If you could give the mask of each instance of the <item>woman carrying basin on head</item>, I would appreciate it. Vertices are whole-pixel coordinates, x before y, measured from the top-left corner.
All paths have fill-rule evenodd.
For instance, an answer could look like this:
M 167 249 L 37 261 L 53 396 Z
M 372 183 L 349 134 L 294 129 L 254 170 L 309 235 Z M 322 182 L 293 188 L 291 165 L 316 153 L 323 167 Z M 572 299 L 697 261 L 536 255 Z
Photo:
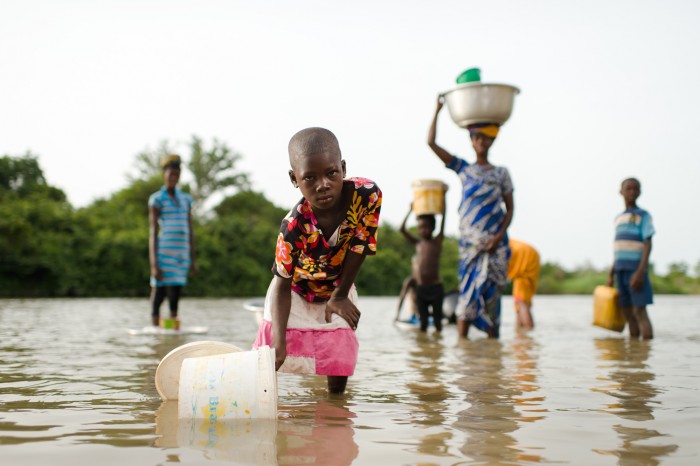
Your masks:
M 447 167 L 457 173 L 462 183 L 462 197 L 460 207 L 460 230 L 459 247 L 460 251 L 459 282 L 460 297 L 456 309 L 459 336 L 467 337 L 469 328 L 472 324 L 492 338 L 499 338 L 500 316 L 500 300 L 503 287 L 506 283 L 509 254 L 507 231 L 513 216 L 513 188 L 508 169 L 490 164 L 488 159 L 489 151 L 499 131 L 499 125 L 491 123 L 480 123 L 467 126 L 477 160 L 472 164 L 451 154 L 435 142 L 438 115 L 444 104 L 444 96 L 438 98 L 437 106 L 429 132 L 428 145 Z

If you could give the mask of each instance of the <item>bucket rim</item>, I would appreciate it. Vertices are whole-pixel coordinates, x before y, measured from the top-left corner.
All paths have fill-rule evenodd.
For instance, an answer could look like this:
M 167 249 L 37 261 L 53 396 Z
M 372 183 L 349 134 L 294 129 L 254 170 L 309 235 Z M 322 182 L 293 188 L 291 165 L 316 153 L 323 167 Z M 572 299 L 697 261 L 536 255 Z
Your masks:
M 444 181 L 437 179 L 416 179 L 411 182 L 412 189 L 413 188 L 420 187 L 423 185 L 440 185 L 444 189 L 447 185 Z
M 168 353 L 160 362 L 156 370 L 155 379 L 156 389 L 163 400 L 177 400 L 178 396 L 180 372 L 184 359 L 196 357 L 203 357 L 242 351 L 242 349 L 232 344 L 224 342 L 203 340 L 188 343 L 175 348 Z

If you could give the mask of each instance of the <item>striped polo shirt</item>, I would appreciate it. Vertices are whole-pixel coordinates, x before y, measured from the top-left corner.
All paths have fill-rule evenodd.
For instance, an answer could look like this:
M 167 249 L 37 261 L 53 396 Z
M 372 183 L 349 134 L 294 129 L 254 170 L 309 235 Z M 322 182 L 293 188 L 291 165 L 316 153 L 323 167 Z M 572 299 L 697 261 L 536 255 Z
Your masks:
M 652 221 L 651 215 L 645 210 L 638 208 L 634 208 L 626 210 L 615 218 L 614 267 L 615 271 L 633 271 L 637 269 L 642 258 L 645 241 L 655 234 L 655 230 Z

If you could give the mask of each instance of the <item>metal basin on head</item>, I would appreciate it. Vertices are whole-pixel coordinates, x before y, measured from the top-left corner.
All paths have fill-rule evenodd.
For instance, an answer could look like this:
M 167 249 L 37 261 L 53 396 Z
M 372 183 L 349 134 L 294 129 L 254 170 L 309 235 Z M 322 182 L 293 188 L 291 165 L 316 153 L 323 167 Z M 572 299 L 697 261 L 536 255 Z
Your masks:
M 451 118 L 458 126 L 463 127 L 477 123 L 495 123 L 502 125 L 510 118 L 513 108 L 515 95 L 519 93 L 519 89 L 513 86 L 504 84 L 487 84 L 479 82 L 459 84 L 456 88 L 443 93 Z

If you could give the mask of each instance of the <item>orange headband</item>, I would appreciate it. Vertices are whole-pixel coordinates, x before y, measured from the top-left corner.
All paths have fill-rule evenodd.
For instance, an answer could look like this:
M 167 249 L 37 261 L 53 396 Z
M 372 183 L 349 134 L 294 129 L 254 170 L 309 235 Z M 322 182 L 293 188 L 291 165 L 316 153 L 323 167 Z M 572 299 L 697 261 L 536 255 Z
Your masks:
M 499 132 L 499 126 L 495 124 L 489 123 L 482 123 L 478 124 L 470 125 L 466 128 L 470 131 L 470 135 L 481 134 L 491 138 L 496 138 Z

